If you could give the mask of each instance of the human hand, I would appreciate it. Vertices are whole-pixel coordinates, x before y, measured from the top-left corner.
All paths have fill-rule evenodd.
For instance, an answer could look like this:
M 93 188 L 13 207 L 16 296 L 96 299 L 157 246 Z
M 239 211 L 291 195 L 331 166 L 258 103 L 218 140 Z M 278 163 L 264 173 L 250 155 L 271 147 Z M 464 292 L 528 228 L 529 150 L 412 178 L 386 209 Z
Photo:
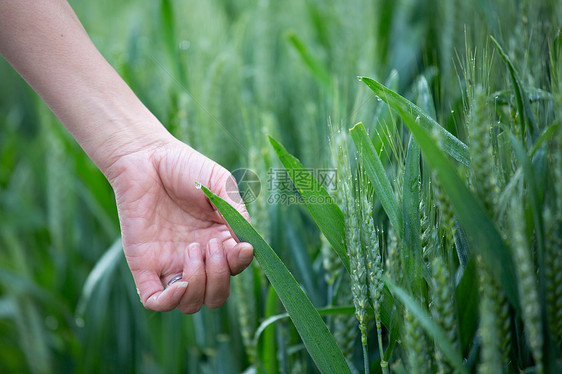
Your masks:
M 186 314 L 196 313 L 204 305 L 210 308 L 217 308 L 224 304 L 230 293 L 230 276 L 238 274 L 252 262 L 254 248 L 248 243 L 238 243 L 223 219 L 201 190 L 196 189 L 195 182 L 199 182 L 230 203 L 249 221 L 249 216 L 243 203 L 236 204 L 226 193 L 225 186 L 231 175 L 227 170 L 188 146 L 171 137 L 165 141 L 121 157 L 113 163 L 106 174 L 115 192 L 122 234 L 124 252 L 142 302 L 147 309 L 158 311 L 169 311 L 175 308 Z M 180 276 L 180 280 L 167 287 L 168 283 Z
M 224 168 L 172 137 L 96 49 L 67 1 L 0 1 L 0 52 L 40 95 L 93 161 L 108 178 L 115 192 L 121 225 L 124 250 L 143 304 L 150 310 L 164 311 L 176 308 L 185 313 L 195 313 L 203 304 L 212 308 L 223 304 L 229 294 L 229 277 L 243 270 L 252 260 L 253 248 L 247 243 L 237 243 L 219 214 L 213 208 L 202 191 L 195 190 L 195 181 L 202 183 L 216 194 L 231 202 L 225 192 L 225 184 L 230 175 Z M 244 204 L 232 204 L 248 219 Z M 169 282 L 180 275 L 183 279 L 164 289 Z

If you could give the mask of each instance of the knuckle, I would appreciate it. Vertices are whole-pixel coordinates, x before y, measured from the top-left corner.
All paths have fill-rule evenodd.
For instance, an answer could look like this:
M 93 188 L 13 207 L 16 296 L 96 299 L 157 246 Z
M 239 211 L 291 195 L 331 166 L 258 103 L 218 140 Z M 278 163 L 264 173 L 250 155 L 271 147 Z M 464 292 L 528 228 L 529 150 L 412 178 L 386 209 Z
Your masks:
M 207 300 L 205 300 L 205 306 L 210 309 L 215 309 L 220 307 L 224 305 L 230 295 L 230 289 L 228 289 L 220 295 L 216 296 L 217 297 L 210 298 Z
M 205 303 L 205 306 L 210 309 L 216 309 L 222 306 L 223 306 L 226 301 L 226 299 L 224 300 L 215 300 L 208 302 Z
M 223 266 L 210 270 L 208 276 L 211 278 L 217 279 L 221 279 L 228 278 L 230 275 L 230 271 L 228 267 Z
M 179 308 L 178 309 L 181 313 L 186 314 L 194 314 L 200 311 L 202 306 L 202 304 L 189 304 L 191 305 L 177 307 Z
M 199 266 L 195 269 L 193 269 L 192 273 L 187 277 L 187 281 L 192 284 L 203 284 L 203 286 L 206 282 L 206 278 L 207 276 L 204 265 L 200 265 L 202 266 Z

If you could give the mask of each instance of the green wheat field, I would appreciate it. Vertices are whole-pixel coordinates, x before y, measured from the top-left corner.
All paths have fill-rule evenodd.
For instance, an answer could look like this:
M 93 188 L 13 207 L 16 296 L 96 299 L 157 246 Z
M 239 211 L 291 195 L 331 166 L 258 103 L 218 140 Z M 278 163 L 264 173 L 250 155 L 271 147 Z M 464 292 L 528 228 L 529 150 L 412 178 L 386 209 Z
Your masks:
M 109 184 L 45 105 L 4 60 L 0 61 L 0 373 L 399 373 L 562 373 L 562 4 L 556 0 L 481 1 L 441 0 L 307 0 L 109 1 L 69 1 L 100 51 L 172 134 L 231 170 L 246 168 L 256 173 L 262 185 L 256 200 L 248 202 L 253 228 L 215 195 L 200 185 L 239 237 L 254 244 L 256 257 L 252 265 L 232 282 L 232 294 L 224 308 L 191 314 L 147 312 L 141 305 L 122 252 L 116 206 Z

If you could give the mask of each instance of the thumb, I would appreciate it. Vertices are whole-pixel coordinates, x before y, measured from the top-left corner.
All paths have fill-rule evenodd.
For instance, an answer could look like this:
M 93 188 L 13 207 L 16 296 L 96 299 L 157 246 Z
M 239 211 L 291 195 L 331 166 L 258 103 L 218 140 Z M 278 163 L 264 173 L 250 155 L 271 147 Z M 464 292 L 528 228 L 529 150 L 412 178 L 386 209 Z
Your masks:
M 154 272 L 150 272 L 140 272 L 135 275 L 135 281 L 140 298 L 142 303 L 146 309 L 161 312 L 170 311 L 176 308 L 186 291 L 188 285 L 188 281 L 179 281 L 164 289 L 159 276 Z

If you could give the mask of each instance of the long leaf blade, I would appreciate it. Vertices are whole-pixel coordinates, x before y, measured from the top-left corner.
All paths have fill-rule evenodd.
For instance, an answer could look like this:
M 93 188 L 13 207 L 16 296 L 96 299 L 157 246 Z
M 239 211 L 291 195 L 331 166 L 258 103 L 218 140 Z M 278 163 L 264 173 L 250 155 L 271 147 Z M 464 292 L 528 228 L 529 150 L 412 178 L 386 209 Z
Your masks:
M 401 288 L 385 276 L 383 280 L 396 298 L 398 298 L 417 320 L 420 324 L 433 339 L 444 355 L 459 373 L 468 374 L 467 368 L 463 365 L 463 361 L 461 356 L 455 349 L 444 331 L 436 322 L 434 322 L 428 313 L 418 305 L 418 303 Z
M 478 283 L 476 260 L 472 256 L 465 269 L 461 279 L 457 286 L 455 294 L 458 304 L 459 332 L 461 352 L 468 353 L 468 349 L 473 340 L 478 324 L 478 308 L 479 300 L 478 287 L 473 286 Z
M 342 211 L 322 185 L 316 179 L 309 171 L 305 169 L 298 159 L 290 154 L 281 144 L 271 137 L 269 137 L 270 142 L 282 163 L 302 197 L 309 211 L 319 227 L 342 261 L 349 273 L 349 259 L 346 251 L 345 228 L 345 223 Z M 295 171 L 307 176 L 305 178 L 295 178 Z
M 321 61 L 316 58 L 315 54 L 313 54 L 307 46 L 294 31 L 290 31 L 287 35 L 287 37 L 290 43 L 296 50 L 311 73 L 317 81 L 323 88 L 328 90 L 331 89 L 331 77 L 329 72 L 321 62 Z
M 429 130 L 437 132 L 442 140 L 442 149 L 458 161 L 466 165 L 470 163 L 468 148 L 465 144 L 446 130 L 417 106 L 375 80 L 365 77 L 358 78 L 367 85 L 372 91 L 390 106 L 404 119 L 408 117 L 418 118 L 423 127 Z
M 405 269 L 406 276 L 409 280 L 411 290 L 417 290 L 421 298 L 424 285 L 422 274 L 422 270 L 423 262 L 422 258 L 420 216 L 419 210 L 420 194 L 420 151 L 418 146 L 413 137 L 411 135 L 407 152 L 403 182 L 403 187 L 402 208 L 404 227 L 404 245 L 402 249 L 402 258 Z
M 270 374 L 274 374 L 279 372 L 277 357 L 277 351 L 275 330 L 274 326 L 269 326 L 262 331 L 264 336 L 263 341 L 263 345 L 259 346 L 255 340 L 255 346 L 258 352 L 258 356 L 265 370 L 263 372 L 258 365 L 258 373 L 264 372 Z M 269 286 L 266 300 L 265 319 L 269 319 L 277 313 L 278 305 L 278 297 L 273 287 Z
M 511 80 L 514 87 L 514 90 L 518 111 L 520 115 L 519 117 L 522 140 L 524 139 L 526 126 L 528 127 L 532 135 L 535 135 L 537 129 L 537 125 L 532 114 L 529 101 L 517 72 L 511 60 L 499 43 L 492 35 L 490 37 L 493 43 L 499 52 L 502 59 L 506 65 L 509 71 Z M 529 122 L 533 126 L 528 126 Z
M 396 232 L 402 237 L 403 230 L 402 225 L 402 218 L 399 206 L 383 165 L 362 123 L 357 123 L 350 131 L 353 140 L 359 152 L 359 155 L 368 177 L 372 184 L 376 195 L 379 199 L 383 208 Z
M 322 373 L 351 373 L 343 355 L 318 312 L 306 296 L 297 282 L 274 251 L 246 220 L 228 203 L 214 194 L 205 186 L 199 185 L 203 191 L 214 205 L 221 213 L 233 231 L 240 240 L 248 242 L 254 246 L 255 256 L 286 309 L 314 362 Z

